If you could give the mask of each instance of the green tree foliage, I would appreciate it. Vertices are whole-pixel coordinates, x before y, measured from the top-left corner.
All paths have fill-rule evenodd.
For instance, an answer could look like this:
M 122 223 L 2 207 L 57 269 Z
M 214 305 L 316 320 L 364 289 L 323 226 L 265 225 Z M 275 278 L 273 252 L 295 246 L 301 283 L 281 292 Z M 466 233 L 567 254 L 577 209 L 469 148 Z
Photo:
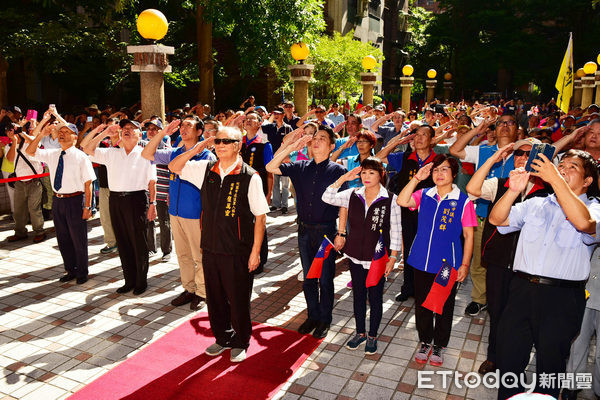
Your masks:
M 484 2 L 473 0 L 441 0 L 440 5 L 443 12 L 434 16 L 425 31 L 428 39 L 424 46 L 419 46 L 419 52 L 433 54 L 441 49 L 447 49 L 445 57 L 438 60 L 438 65 L 448 65 L 453 73 L 459 90 L 472 91 L 498 90 L 498 84 L 511 91 L 533 80 L 542 90 L 542 95 L 547 98 L 555 96 L 554 84 L 567 45 L 569 32 L 573 31 L 574 45 L 574 57 L 577 67 L 589 59 L 594 59 L 597 53 L 597 38 L 600 31 L 600 9 L 592 7 L 590 0 L 491 0 Z
M 313 76 L 315 82 L 310 86 L 317 98 L 340 98 L 344 94 L 357 93 L 361 91 L 360 78 L 360 73 L 364 71 L 361 62 L 366 55 L 373 55 L 378 61 L 375 71 L 379 69 L 383 58 L 382 51 L 369 43 L 358 41 L 353 39 L 354 32 L 352 31 L 343 36 L 336 31 L 332 37 L 322 36 L 311 44 L 311 52 L 307 62 L 315 65 Z

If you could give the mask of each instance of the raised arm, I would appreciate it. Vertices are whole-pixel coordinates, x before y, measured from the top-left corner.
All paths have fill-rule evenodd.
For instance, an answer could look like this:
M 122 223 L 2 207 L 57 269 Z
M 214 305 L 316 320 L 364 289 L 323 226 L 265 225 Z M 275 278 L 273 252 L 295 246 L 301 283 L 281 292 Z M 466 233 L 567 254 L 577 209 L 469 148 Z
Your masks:
M 561 207 L 568 221 L 579 231 L 591 234 L 595 234 L 596 230 L 596 222 L 592 217 L 586 204 L 574 193 L 551 160 L 539 153 L 539 159 L 535 159 L 532 163 L 533 170 L 532 175 L 537 176 L 550 184 L 554 190 L 557 200 Z M 588 177 L 583 181 L 589 185 L 593 184 L 593 179 Z M 563 168 L 571 168 L 567 163 Z
M 303 115 L 297 123 L 296 126 L 298 128 L 304 125 L 305 121 L 311 116 L 315 114 L 316 110 L 316 109 L 308 111 L 304 116 Z
M 154 156 L 157 149 L 164 137 L 169 136 L 176 131 L 181 121 L 178 119 L 171 122 L 164 130 L 160 131 L 153 137 L 152 137 L 148 143 L 143 149 L 141 153 L 141 156 L 150 161 L 154 161 Z
M 104 124 L 100 124 L 95 128 L 91 131 L 90 130 L 89 134 L 84 137 L 78 145 L 78 147 L 82 149 L 100 132 L 104 131 L 107 127 L 108 125 Z
M 509 177 L 509 189 L 495 204 L 491 211 L 488 219 L 491 224 L 497 226 L 509 226 L 509 216 L 511 208 L 519 195 L 526 188 L 530 173 L 521 168 L 518 169 L 511 171 Z
M 294 142 L 286 146 L 282 151 L 278 151 L 274 158 L 266 166 L 266 170 L 270 173 L 281 175 L 282 173 L 279 167 L 288 156 L 294 151 L 298 151 L 305 147 L 312 139 L 312 136 L 307 135 L 300 138 Z
M 588 126 L 585 126 L 578 128 L 569 135 L 565 135 L 560 139 L 553 143 L 553 145 L 556 149 L 554 157 L 560 152 L 564 149 L 568 147 L 570 144 L 575 142 L 583 136 L 589 131 L 590 127 Z
M 376 132 L 381 124 L 391 119 L 394 113 L 389 113 L 376 120 L 371 126 L 370 129 L 375 132 Z
M 118 125 L 112 125 L 106 129 L 102 132 L 94 137 L 83 149 L 85 153 L 91 156 L 95 154 L 96 149 L 102 140 L 106 137 L 111 136 L 118 131 L 119 127 Z
M 177 174 L 180 174 L 186 163 L 193 158 L 196 154 L 200 154 L 203 150 L 210 146 L 214 143 L 214 136 L 203 141 L 198 143 L 192 148 L 188 151 L 184 152 L 172 160 L 168 165 L 169 170 Z
M 483 135 L 487 128 L 491 125 L 491 121 L 486 120 L 479 125 L 475 128 L 471 130 L 456 140 L 456 141 L 449 149 L 450 154 L 462 160 L 466 157 L 466 153 L 465 148 L 468 144 L 475 136 L 479 135 Z
M 349 148 L 357 141 L 357 137 L 355 136 L 353 137 L 349 137 L 347 141 L 330 155 L 330 160 L 335 163 L 340 156 L 343 151 Z
M 511 143 L 497 150 L 492 156 L 488 158 L 485 163 L 480 166 L 470 180 L 466 187 L 468 194 L 479 198 L 481 195 L 481 191 L 483 184 L 489 173 L 491 169 L 496 163 L 500 161 L 512 151 L 513 143 Z
M 384 163 L 389 163 L 387 158 L 392 151 L 399 145 L 405 144 L 411 141 L 415 134 L 410 134 L 403 137 L 400 135 L 395 136 L 389 141 L 387 145 L 380 150 L 375 156 L 380 159 Z
M 429 163 L 421 168 L 419 170 L 408 183 L 403 189 L 400 193 L 397 198 L 397 204 L 402 207 L 414 208 L 417 206 L 416 202 L 412 196 L 418 184 L 422 181 L 428 178 L 431 173 L 433 167 L 433 163 Z

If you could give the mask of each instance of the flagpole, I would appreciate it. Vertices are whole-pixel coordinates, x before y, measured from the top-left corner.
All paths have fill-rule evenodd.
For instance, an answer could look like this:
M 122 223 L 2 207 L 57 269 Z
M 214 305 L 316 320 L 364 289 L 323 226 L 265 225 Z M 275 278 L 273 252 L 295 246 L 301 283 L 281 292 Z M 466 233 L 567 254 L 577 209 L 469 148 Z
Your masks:
M 335 247 L 334 242 L 333 244 L 325 234 L 324 237 L 331 245 Z

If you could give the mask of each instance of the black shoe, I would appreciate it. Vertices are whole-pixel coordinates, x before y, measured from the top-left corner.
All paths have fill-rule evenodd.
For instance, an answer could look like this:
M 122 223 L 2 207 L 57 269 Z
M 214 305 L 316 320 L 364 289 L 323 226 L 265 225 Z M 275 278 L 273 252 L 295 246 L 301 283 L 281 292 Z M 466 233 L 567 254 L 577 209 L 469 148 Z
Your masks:
M 486 359 L 487 360 L 483 361 L 478 370 L 479 374 L 483 376 L 487 374 L 496 370 L 497 369 L 495 363 Z
M 476 316 L 482 311 L 486 310 L 488 306 L 486 305 L 488 304 L 481 304 L 473 301 L 466 307 L 465 312 L 465 314 L 467 314 L 471 316 Z
M 271 212 L 276 211 L 278 208 L 279 207 L 271 206 L 269 208 Z
M 288 212 L 288 208 L 286 207 L 282 207 L 281 209 L 281 213 L 283 214 L 287 214 Z
M 66 274 L 60 278 L 59 281 L 62 282 L 68 282 L 73 280 L 76 279 L 76 275 Z
M 195 294 L 191 293 L 186 290 L 184 292 L 179 295 L 179 296 L 172 300 L 170 304 L 175 307 L 181 306 L 190 303 L 194 298 Z
M 315 329 L 318 324 L 318 321 L 310 320 L 312 319 L 308 319 L 298 328 L 298 332 L 302 334 L 307 334 L 311 332 Z
M 135 295 L 139 295 L 143 294 L 146 290 L 147 289 L 147 285 L 144 285 L 144 286 L 140 288 L 136 288 L 133 290 L 133 294 Z
M 82 276 L 84 277 L 78 277 L 76 281 L 77 284 L 83 284 L 87 282 L 88 281 L 88 277 L 86 276 Z
M 117 251 L 117 247 L 116 245 L 111 247 L 107 245 L 99 251 L 103 254 L 109 254 L 114 252 Z
M 116 292 L 121 294 L 126 293 L 132 290 L 133 288 L 133 287 L 125 285 L 117 289 Z
M 402 302 L 408 300 L 408 299 L 413 296 L 411 295 L 406 292 L 402 291 L 395 296 L 395 300 L 399 302 Z
M 321 339 L 326 337 L 330 327 L 330 324 L 319 322 L 313 333 L 313 337 L 318 338 L 316 339 Z
M 194 296 L 190 303 L 190 310 L 194 311 L 198 310 L 202 308 L 205 302 L 205 299 L 202 297 L 194 294 L 193 296 Z
M 564 400 L 576 400 L 577 398 L 577 396 L 580 391 L 581 390 L 573 390 L 564 388 L 561 393 L 561 399 Z

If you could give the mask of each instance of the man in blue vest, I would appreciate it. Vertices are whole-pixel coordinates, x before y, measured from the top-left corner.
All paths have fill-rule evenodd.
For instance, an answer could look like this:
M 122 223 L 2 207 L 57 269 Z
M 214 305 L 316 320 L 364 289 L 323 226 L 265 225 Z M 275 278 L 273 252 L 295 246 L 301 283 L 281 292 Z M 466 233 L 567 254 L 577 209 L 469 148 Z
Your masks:
M 188 181 L 183 180 L 175 173 L 171 172 L 168 201 L 171 226 L 180 270 L 180 277 L 184 291 L 179 296 L 172 300 L 171 305 L 180 306 L 190 303 L 190 310 L 197 310 L 206 297 L 202 265 L 201 236 L 200 216 L 202 212 L 200 190 Z M 188 151 L 196 145 L 203 132 L 204 124 L 197 116 L 189 115 L 182 120 L 175 120 L 164 130 L 154 136 L 142 151 L 142 156 L 156 164 L 167 164 L 177 156 Z M 172 149 L 158 149 L 162 138 L 175 132 L 179 128 L 182 146 Z M 215 160 L 214 155 L 203 147 L 203 151 L 194 156 L 193 160 Z
M 497 121 L 487 120 L 481 123 L 474 129 L 458 138 L 449 150 L 450 154 L 460 159 L 460 161 L 475 164 L 476 170 L 498 151 L 496 150 L 516 141 L 518 128 L 515 114 L 503 114 Z M 490 202 L 485 200 L 479 199 L 476 206 L 476 213 L 478 217 L 478 226 L 475 231 L 473 258 L 470 271 L 473 287 L 471 294 L 472 301 L 465 309 L 466 314 L 474 316 L 487 309 L 486 282 L 486 270 L 481 264 L 482 233 Z M 490 170 L 487 179 L 496 178 L 507 178 L 509 174 L 514 168 L 514 156 L 510 154 L 500 161 L 494 164 Z M 485 133 L 487 128 L 496 121 L 496 127 L 497 145 L 468 146 L 472 139 Z

